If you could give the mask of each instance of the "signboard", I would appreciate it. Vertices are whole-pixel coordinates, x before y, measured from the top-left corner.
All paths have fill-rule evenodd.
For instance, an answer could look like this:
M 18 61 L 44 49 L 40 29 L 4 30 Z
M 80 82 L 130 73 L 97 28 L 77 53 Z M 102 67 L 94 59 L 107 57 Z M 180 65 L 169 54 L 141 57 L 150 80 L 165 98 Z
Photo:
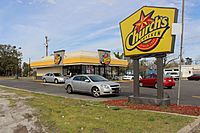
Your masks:
M 120 26 L 123 45 L 125 57 L 126 56 L 150 55 L 154 54 L 154 55 L 158 53 L 173 53 L 174 49 L 174 46 L 175 36 L 172 36 L 172 24 L 176 22 L 177 20 L 177 9 L 175 8 L 152 7 L 150 7 L 144 6 L 133 14 L 121 22 L 120 21 Z
M 63 64 L 64 57 L 65 53 L 65 50 L 61 50 L 57 51 L 54 51 L 54 64 L 58 65 Z
M 111 61 L 110 52 L 111 51 L 103 50 L 98 50 L 99 55 L 100 63 L 104 65 L 109 65 Z

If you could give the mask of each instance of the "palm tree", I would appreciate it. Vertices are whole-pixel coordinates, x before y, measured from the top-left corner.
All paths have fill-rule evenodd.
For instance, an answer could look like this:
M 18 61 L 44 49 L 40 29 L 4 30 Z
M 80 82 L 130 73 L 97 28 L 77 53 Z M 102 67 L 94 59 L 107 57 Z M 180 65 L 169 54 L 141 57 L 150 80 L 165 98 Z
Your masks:
M 119 52 L 115 52 L 112 54 L 114 54 L 116 58 L 121 59 L 125 58 L 124 57 L 124 54 L 122 53 L 121 55 Z

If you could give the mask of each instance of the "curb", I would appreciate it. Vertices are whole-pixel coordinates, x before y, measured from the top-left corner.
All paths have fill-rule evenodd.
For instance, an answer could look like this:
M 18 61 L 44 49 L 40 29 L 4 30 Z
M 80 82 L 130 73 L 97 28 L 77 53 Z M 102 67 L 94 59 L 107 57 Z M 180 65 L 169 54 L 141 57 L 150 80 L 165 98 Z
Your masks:
M 178 131 L 177 133 L 192 133 L 196 131 L 200 131 L 200 115 L 194 122 L 189 124 Z

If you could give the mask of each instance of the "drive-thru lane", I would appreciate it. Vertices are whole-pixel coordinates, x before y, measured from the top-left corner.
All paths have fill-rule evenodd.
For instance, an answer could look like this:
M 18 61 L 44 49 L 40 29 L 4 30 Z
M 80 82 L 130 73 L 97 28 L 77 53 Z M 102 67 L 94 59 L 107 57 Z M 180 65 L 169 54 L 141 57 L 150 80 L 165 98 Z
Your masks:
M 88 100 L 100 100 L 100 101 L 112 99 L 124 99 L 133 94 L 133 82 L 121 82 L 121 94 L 118 96 L 102 96 L 99 98 L 95 98 L 88 94 L 81 94 L 77 93 L 73 94 L 67 94 L 64 88 L 64 84 L 58 84 L 45 83 L 29 80 L 0 80 L 0 85 L 8 86 L 31 91 L 37 92 L 46 93 L 54 95 L 62 96 L 70 98 L 74 98 Z M 200 81 L 190 81 L 184 80 L 182 81 L 181 94 L 181 104 L 194 105 L 200 106 Z M 172 103 L 176 103 L 177 91 L 178 85 L 178 81 L 173 89 L 165 89 L 165 97 L 170 97 Z M 140 87 L 141 96 L 156 96 L 157 89 L 152 88 Z

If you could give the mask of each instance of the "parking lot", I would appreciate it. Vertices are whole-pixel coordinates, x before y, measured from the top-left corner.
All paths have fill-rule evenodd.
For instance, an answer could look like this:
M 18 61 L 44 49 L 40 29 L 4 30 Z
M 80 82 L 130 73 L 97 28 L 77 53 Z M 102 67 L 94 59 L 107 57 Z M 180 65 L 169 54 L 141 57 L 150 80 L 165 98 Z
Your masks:
M 130 82 L 120 82 L 121 88 L 121 94 L 118 96 L 102 96 L 99 98 L 95 98 L 93 97 L 89 94 L 82 94 L 78 93 L 72 94 L 67 94 L 64 88 L 64 84 L 43 83 L 41 81 L 23 80 L 0 80 L 0 85 L 8 86 L 31 91 L 60 96 L 64 96 L 64 97 L 81 99 L 86 100 L 98 100 L 100 101 L 112 99 L 124 99 L 131 95 L 133 95 L 133 82 L 129 81 Z M 188 105 L 195 105 L 200 106 L 200 81 L 194 81 L 182 80 L 181 89 L 181 98 L 180 100 L 181 104 Z M 171 99 L 171 103 L 176 103 L 177 99 L 177 97 L 178 81 L 177 80 L 176 85 L 173 89 L 165 89 L 165 97 L 170 97 Z M 140 87 L 141 96 L 156 96 L 157 89 L 153 88 Z

